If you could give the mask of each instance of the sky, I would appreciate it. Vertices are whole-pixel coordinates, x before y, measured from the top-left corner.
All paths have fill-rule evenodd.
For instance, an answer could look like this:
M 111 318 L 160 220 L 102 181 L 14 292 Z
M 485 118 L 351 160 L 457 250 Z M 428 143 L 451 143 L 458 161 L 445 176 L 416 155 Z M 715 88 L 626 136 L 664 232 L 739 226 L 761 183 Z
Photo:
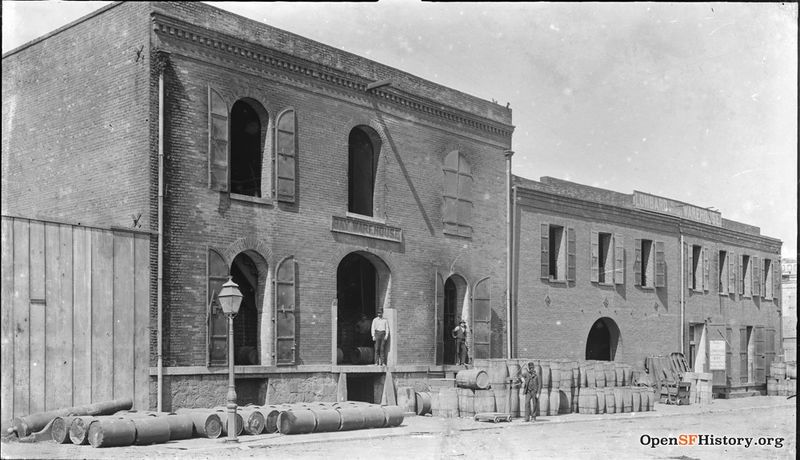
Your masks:
M 513 114 L 513 174 L 533 179 L 549 176 L 626 193 L 637 190 L 719 210 L 723 217 L 761 227 L 762 234 L 783 240 L 783 257 L 797 256 L 798 4 L 785 3 L 425 3 L 413 0 L 382 0 L 376 3 L 209 2 L 215 6 L 365 57 L 458 90 L 511 107 Z M 103 6 L 110 2 L 2 2 L 2 47 L 3 53 Z

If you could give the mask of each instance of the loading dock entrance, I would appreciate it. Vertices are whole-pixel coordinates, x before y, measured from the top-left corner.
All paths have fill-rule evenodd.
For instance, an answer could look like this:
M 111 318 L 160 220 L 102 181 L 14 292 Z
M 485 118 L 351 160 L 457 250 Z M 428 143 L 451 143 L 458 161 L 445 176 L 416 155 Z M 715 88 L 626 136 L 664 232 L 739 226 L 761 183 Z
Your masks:
M 615 358 L 620 339 L 620 332 L 618 326 L 611 318 L 605 317 L 599 319 L 591 326 L 586 343 L 586 347 L 585 360 L 596 360 L 613 361 Z

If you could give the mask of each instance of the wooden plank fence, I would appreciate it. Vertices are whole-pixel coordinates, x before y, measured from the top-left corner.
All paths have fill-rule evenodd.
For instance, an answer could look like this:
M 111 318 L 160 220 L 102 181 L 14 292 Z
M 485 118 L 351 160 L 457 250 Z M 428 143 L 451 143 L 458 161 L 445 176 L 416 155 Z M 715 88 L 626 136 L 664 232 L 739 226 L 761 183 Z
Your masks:
M 136 409 L 149 409 L 150 259 L 150 235 L 122 230 L 111 230 L 2 216 L 2 317 L 0 330 L 2 341 L 2 366 L 0 386 L 2 421 L 34 412 L 88 404 L 115 398 L 132 398 Z

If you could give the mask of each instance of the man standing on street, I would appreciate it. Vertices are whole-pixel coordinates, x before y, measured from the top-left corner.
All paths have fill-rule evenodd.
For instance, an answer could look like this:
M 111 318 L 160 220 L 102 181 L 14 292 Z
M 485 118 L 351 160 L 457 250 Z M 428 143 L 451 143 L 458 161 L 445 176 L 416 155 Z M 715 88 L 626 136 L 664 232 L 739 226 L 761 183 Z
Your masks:
M 456 341 L 456 353 L 458 365 L 464 365 L 468 363 L 467 334 L 466 324 L 465 320 L 461 320 L 460 324 L 452 332 L 452 336 Z
M 385 346 L 386 341 L 389 339 L 389 324 L 387 320 L 382 317 L 382 311 L 378 309 L 376 318 L 373 319 L 371 329 L 372 338 L 375 343 L 375 349 L 376 365 L 386 365 Z
M 536 420 L 536 411 L 538 408 L 538 400 L 541 387 L 539 377 L 536 372 L 533 363 L 528 363 L 522 372 L 522 386 L 525 399 L 524 400 L 524 413 L 525 421 L 529 422 L 532 414 L 534 423 Z

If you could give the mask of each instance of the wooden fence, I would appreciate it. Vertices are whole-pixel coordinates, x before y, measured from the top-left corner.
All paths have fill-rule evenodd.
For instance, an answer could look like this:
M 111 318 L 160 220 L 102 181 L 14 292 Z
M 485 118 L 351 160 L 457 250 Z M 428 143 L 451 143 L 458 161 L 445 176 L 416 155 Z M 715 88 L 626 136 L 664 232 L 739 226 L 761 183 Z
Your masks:
M 5 423 L 14 416 L 126 397 L 134 399 L 134 408 L 145 409 L 149 406 L 149 374 L 150 235 L 122 230 L 109 230 L 2 216 L 2 368 L 1 395 L 2 419 Z

